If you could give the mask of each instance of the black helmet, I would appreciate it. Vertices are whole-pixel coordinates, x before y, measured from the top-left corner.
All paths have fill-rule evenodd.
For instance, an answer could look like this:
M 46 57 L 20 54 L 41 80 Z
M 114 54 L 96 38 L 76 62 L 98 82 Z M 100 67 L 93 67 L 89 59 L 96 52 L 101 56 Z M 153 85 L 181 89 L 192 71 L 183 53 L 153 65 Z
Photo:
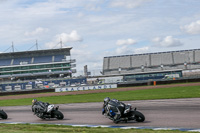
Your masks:
M 37 99 L 33 99 L 32 102 L 32 104 L 35 104 L 37 101 Z
M 111 100 L 109 99 L 111 98 L 107 97 L 105 98 L 104 99 L 104 103 L 106 104 Z

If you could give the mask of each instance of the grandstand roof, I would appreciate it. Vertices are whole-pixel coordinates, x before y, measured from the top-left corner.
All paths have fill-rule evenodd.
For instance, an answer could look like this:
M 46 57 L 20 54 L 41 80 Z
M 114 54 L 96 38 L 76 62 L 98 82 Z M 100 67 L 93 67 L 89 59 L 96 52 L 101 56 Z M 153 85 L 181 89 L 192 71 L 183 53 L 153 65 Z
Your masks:
M 26 57 L 39 56 L 44 55 L 42 56 L 47 55 L 60 55 L 64 54 L 66 55 L 70 55 L 70 51 L 72 48 L 73 47 L 69 47 L 67 48 L 51 49 L 40 50 L 28 51 L 13 52 L 5 53 L 0 53 L 0 59 L 7 59 L 11 58 Z
M 118 57 L 131 56 L 136 56 L 143 55 L 156 54 L 167 53 L 178 52 L 182 52 L 191 51 L 200 50 L 200 49 L 191 49 L 187 50 L 183 50 L 173 51 L 159 52 L 150 53 L 136 54 L 124 55 L 112 56 L 103 57 L 106 58 Z

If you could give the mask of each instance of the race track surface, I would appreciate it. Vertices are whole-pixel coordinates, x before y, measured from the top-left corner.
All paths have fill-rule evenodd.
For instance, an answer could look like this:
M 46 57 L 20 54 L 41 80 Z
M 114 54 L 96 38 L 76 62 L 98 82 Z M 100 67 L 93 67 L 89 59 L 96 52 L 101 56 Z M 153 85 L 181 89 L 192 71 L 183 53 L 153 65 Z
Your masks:
M 123 126 L 127 126 L 158 127 L 163 127 L 186 128 L 200 128 L 200 98 L 190 98 L 186 99 L 179 99 L 151 100 L 129 101 L 125 101 L 126 105 L 128 103 L 132 104 L 133 108 L 137 106 L 137 110 L 141 112 L 145 115 L 146 119 L 144 123 L 138 123 L 134 121 L 130 121 L 127 123 L 122 122 L 115 124 L 110 120 L 101 114 L 102 103 L 86 103 L 64 104 L 59 104 L 60 110 L 64 114 L 65 118 L 63 120 L 51 119 L 41 120 L 43 119 L 38 118 L 33 114 L 31 110 L 31 106 L 19 106 L 1 107 L 8 115 L 8 119 L 4 120 L 0 119 L 0 122 L 18 122 L 31 123 L 66 124 L 79 124 L 102 125 L 108 125 Z

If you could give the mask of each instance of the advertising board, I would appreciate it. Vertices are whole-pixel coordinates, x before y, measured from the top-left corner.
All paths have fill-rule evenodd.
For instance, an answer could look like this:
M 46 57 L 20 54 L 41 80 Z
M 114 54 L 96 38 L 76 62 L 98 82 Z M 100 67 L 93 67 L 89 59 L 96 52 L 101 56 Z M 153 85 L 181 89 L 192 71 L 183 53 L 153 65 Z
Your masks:
M 73 86 L 65 87 L 55 88 L 55 92 L 59 92 L 74 91 L 78 91 L 87 90 L 91 90 L 104 89 L 117 88 L 117 84 L 105 84 L 103 85 L 98 85 L 84 86 L 77 86 L 71 87 Z

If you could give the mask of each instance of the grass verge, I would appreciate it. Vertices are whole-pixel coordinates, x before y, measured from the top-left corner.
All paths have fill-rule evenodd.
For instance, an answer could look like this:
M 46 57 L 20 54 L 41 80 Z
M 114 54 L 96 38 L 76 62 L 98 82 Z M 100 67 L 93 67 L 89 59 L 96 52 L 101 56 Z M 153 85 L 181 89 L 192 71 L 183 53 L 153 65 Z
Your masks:
M 40 97 L 36 99 L 38 100 L 51 103 L 54 104 L 76 103 L 95 102 L 102 102 L 105 97 L 108 97 L 117 99 L 121 101 L 139 100 L 143 100 L 162 99 L 167 99 L 186 98 L 199 98 L 200 96 L 200 87 L 198 86 L 191 86 L 187 87 L 181 87 L 161 88 L 157 89 L 137 90 L 130 91 L 116 92 L 112 92 L 98 93 L 86 94 L 70 95 L 60 96 Z M 33 98 L 26 98 L 24 99 L 14 99 L 4 100 L 0 100 L 0 105 L 3 106 L 14 106 L 27 105 L 31 105 L 31 102 Z
M 76 127 L 61 125 L 54 125 L 38 124 L 34 125 L 26 124 L 0 124 L 0 130 L 1 132 L 10 133 L 38 133 L 36 132 L 44 133 L 48 132 L 49 133 L 60 133 L 64 132 L 71 133 L 78 133 L 76 132 L 83 133 L 123 133 L 121 132 L 126 133 L 183 133 L 183 131 L 160 130 L 156 130 L 144 129 L 145 130 L 137 129 L 127 129 L 109 128 L 103 128 L 99 127 L 95 128 L 85 127 Z

